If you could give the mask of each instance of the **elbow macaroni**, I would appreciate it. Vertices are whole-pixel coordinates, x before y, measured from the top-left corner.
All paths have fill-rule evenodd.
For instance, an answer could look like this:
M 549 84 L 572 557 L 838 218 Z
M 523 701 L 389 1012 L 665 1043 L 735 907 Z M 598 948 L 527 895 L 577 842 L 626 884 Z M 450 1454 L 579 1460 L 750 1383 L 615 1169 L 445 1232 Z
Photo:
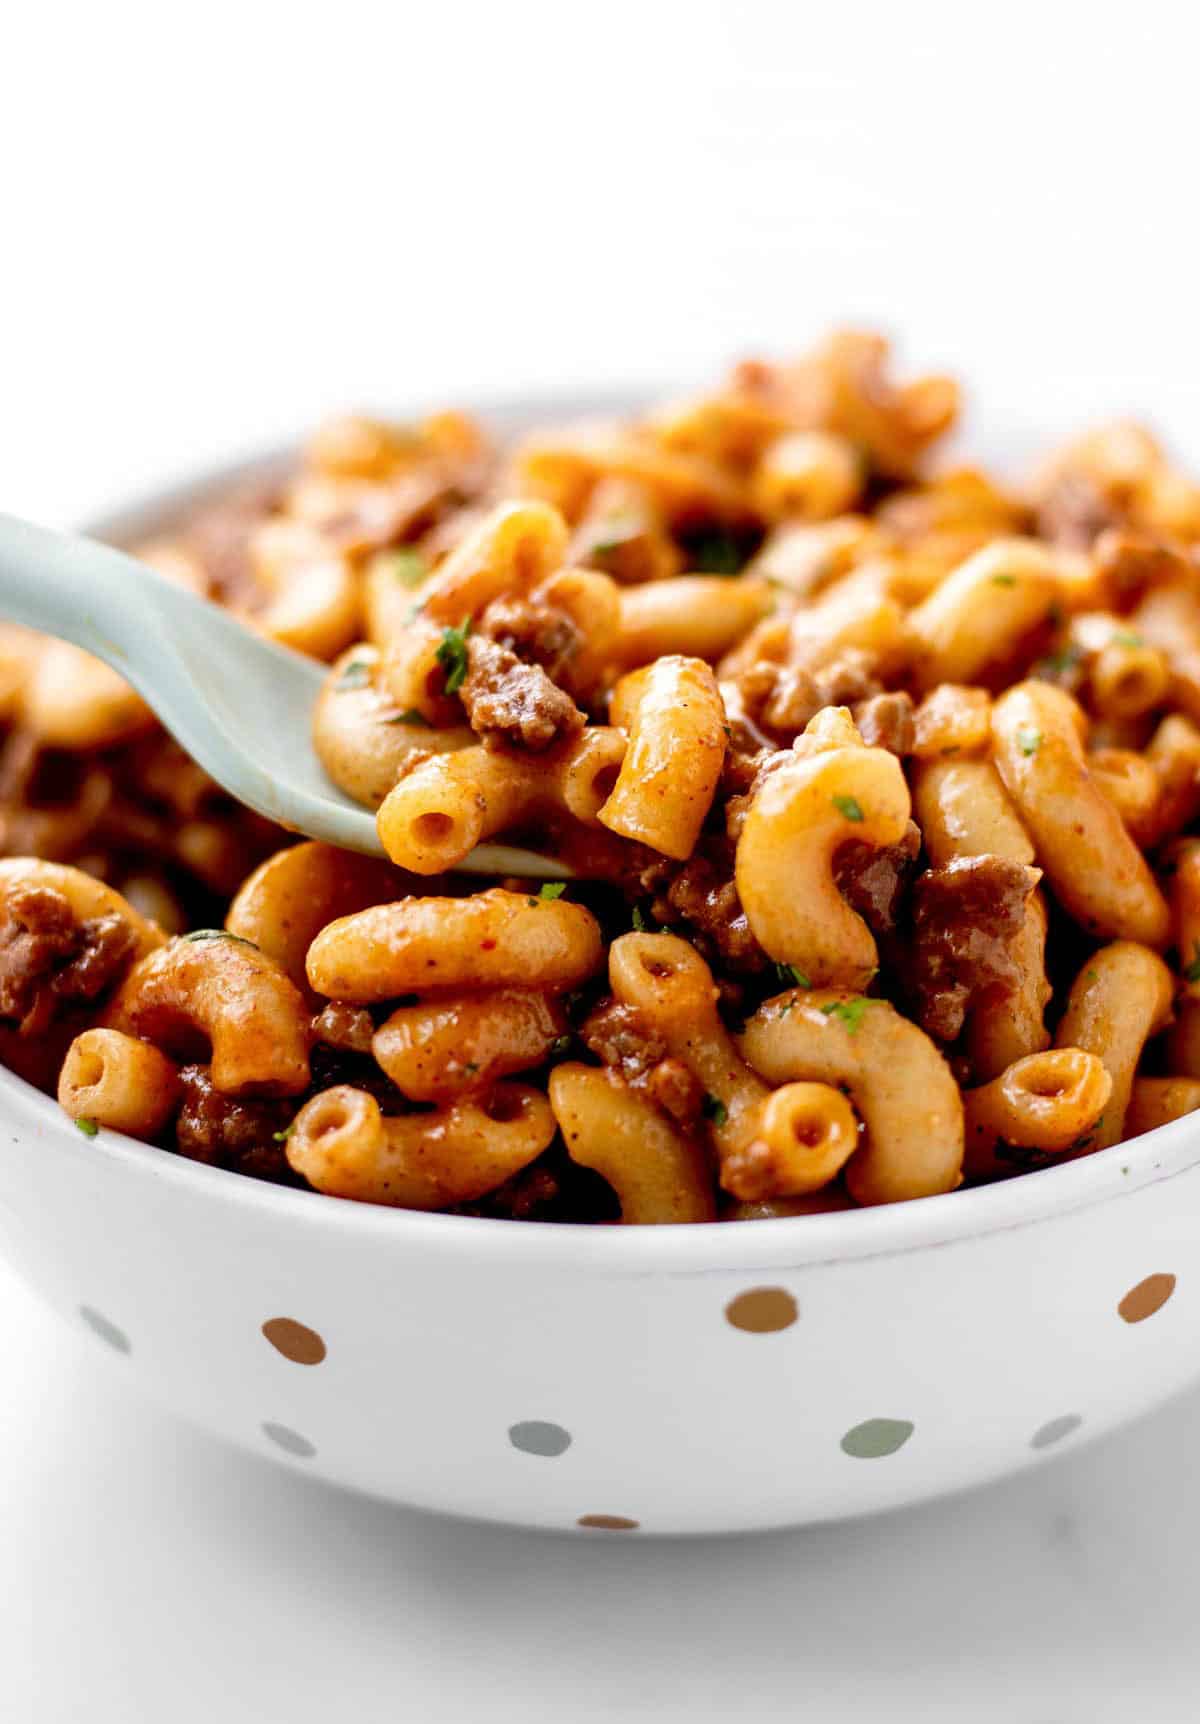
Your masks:
M 924 458 L 956 413 L 956 387 L 937 375 L 898 383 L 880 337 L 842 330 L 796 364 L 747 361 L 707 395 L 601 424 L 537 430 L 515 448 L 454 412 L 403 425 L 354 416 L 326 427 L 292 468 L 206 501 L 140 547 L 152 567 L 329 667 L 312 713 L 312 740 L 330 781 L 375 813 L 388 862 L 295 840 L 233 804 L 166 736 L 120 677 L 71 646 L 5 630 L 0 659 L 0 1061 L 57 1096 L 89 1135 L 101 1126 L 227 1168 L 382 1205 L 636 1226 L 803 1216 L 946 1193 L 1106 1148 L 1200 1109 L 1200 490 L 1138 426 L 1108 427 L 1060 452 L 1025 489 Z M 545 850 L 565 879 L 468 881 L 453 870 L 491 838 Z

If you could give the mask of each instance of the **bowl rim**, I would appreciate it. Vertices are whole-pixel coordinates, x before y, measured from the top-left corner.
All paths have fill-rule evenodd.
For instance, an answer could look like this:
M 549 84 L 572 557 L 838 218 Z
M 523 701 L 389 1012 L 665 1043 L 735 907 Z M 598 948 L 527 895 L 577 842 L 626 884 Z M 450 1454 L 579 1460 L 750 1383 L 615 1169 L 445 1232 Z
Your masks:
M 152 1179 L 165 1187 L 259 1215 L 339 1233 L 529 1267 L 560 1265 L 617 1275 L 697 1274 L 775 1269 L 876 1258 L 953 1244 L 1052 1221 L 1188 1172 L 1200 1159 L 1200 1115 L 1186 1116 L 1143 1135 L 1071 1162 L 1030 1171 L 996 1183 L 905 1203 L 732 1225 L 708 1222 L 645 1228 L 466 1217 L 388 1208 L 270 1183 L 191 1161 L 104 1128 L 94 1139 L 79 1133 L 55 1100 L 0 1066 L 0 1115 L 93 1167 L 99 1156 L 115 1176 Z M 180 512 L 231 486 L 283 473 L 299 447 L 293 442 L 264 448 L 134 496 L 80 530 L 117 541 L 159 532 Z M 576 417 L 617 412 L 651 398 L 645 379 L 626 388 L 545 392 L 477 403 L 471 410 L 501 428 L 551 416 Z

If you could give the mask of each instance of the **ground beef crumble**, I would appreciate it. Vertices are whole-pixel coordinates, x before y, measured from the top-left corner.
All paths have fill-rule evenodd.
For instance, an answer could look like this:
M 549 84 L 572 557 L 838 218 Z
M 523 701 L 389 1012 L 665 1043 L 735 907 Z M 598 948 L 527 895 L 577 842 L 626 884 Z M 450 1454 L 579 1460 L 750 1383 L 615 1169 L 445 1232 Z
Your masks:
M 629 1085 L 678 1122 L 694 1122 L 699 1116 L 704 1096 L 698 1081 L 681 1061 L 670 1056 L 665 1043 L 648 1029 L 635 1008 L 610 998 L 598 1005 L 580 1025 L 580 1036 L 593 1053 Z
M 697 946 L 729 968 L 743 974 L 759 972 L 767 967 L 768 959 L 751 930 L 734 881 L 732 847 L 725 845 L 728 855 L 721 857 L 700 852 L 680 867 L 661 898 L 655 900 L 652 911 L 657 920 L 668 925 L 682 919 L 698 932 Z
M 572 660 L 579 650 L 582 638 L 579 628 L 565 613 L 545 604 L 520 596 L 508 596 L 491 602 L 481 617 L 478 632 L 508 649 L 524 662 L 539 665 L 554 683 L 563 683 L 568 679 Z
M 934 1038 L 949 1043 L 960 1035 L 966 1014 L 977 998 L 995 988 L 1010 990 L 1019 976 L 1009 948 L 1024 922 L 1027 901 L 1039 878 L 1036 870 L 994 855 L 960 858 L 943 867 L 929 869 L 916 880 L 912 891 L 913 923 L 911 962 L 907 979 L 920 1025 Z
M 857 649 L 847 649 L 829 664 L 809 669 L 759 660 L 736 679 L 746 713 L 755 723 L 780 736 L 793 737 L 802 732 L 814 716 L 826 706 L 854 706 L 883 692 L 872 657 Z
M 129 967 L 136 947 L 136 936 L 121 916 L 113 914 L 77 921 L 67 899 L 55 889 L 31 884 L 18 884 L 7 893 L 0 928 L 0 1018 L 17 1021 L 22 1035 L 43 1034 L 65 1006 L 94 1002 L 115 985 Z
M 524 663 L 512 650 L 481 634 L 472 636 L 467 644 L 468 666 L 460 691 L 469 724 L 486 745 L 506 744 L 519 746 L 530 752 L 540 752 L 582 731 L 586 718 L 570 697 L 552 681 L 540 665 Z
M 1121 513 L 1113 499 L 1108 497 L 1093 478 L 1081 471 L 1060 476 L 1039 504 L 1036 513 L 1036 530 L 1039 536 L 1062 548 L 1088 550 L 1102 530 L 1121 524 Z
M 312 1030 L 315 1039 L 333 1049 L 364 1055 L 371 1055 L 375 1024 L 369 1010 L 338 1000 L 331 1000 L 312 1020 Z
M 882 747 L 901 757 L 911 754 L 915 745 L 914 702 L 906 691 L 875 694 L 852 708 L 854 721 L 866 745 Z
M 837 886 L 853 909 L 859 913 L 876 934 L 887 935 L 895 932 L 900 922 L 902 910 L 917 864 L 921 843 L 920 829 L 910 820 L 903 838 L 897 845 L 877 848 L 852 840 L 840 847 L 835 858 L 835 878 Z
M 297 1110 L 296 1100 L 239 1099 L 215 1089 L 208 1066 L 187 1064 L 179 1071 L 184 1099 L 176 1124 L 176 1148 L 183 1157 L 262 1179 L 275 1180 L 290 1177 L 283 1135 Z

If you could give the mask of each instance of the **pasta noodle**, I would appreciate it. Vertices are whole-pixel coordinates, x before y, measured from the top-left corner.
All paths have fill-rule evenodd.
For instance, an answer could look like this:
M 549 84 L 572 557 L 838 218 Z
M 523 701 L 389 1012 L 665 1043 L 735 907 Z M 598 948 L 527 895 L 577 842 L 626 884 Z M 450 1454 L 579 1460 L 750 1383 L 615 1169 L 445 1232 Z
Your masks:
M 402 422 L 346 416 L 317 431 L 288 470 L 229 487 L 165 522 L 135 553 L 154 569 L 324 665 L 311 736 L 329 781 L 374 814 L 386 861 L 298 839 L 236 805 L 170 740 L 122 678 L 70 645 L 0 629 L 0 1061 L 51 1094 L 88 1137 L 107 1129 L 216 1167 L 357 1201 L 474 1216 L 629 1226 L 804 1218 L 938 1196 L 1092 1154 L 1200 1111 L 1200 485 L 1139 425 L 1104 425 L 1054 453 L 1022 483 L 929 459 L 958 412 L 958 385 L 939 374 L 900 376 L 882 336 L 844 328 L 795 361 L 746 360 L 708 392 L 601 421 L 538 425 L 513 442 L 457 411 Z M 543 852 L 557 879 L 477 878 L 459 866 L 491 840 Z

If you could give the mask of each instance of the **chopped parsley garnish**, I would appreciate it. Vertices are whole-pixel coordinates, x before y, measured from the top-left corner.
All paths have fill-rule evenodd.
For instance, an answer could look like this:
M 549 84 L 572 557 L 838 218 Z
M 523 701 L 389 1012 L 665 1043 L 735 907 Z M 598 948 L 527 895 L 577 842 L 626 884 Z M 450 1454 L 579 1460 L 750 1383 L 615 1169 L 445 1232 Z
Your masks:
M 1187 965 L 1183 972 L 1186 980 L 1190 983 L 1200 982 L 1200 941 L 1194 944 L 1194 953 L 1192 961 Z
M 1095 981 L 1099 980 L 1099 972 L 1094 968 L 1089 968 L 1084 978 L 1089 981 Z
M 704 1096 L 703 1109 L 704 1117 L 710 1120 L 719 1129 L 727 1123 L 728 1117 L 728 1110 L 724 1103 L 715 1095 L 708 1093 Z
M 1043 669 L 1052 674 L 1062 674 L 1075 668 L 1081 663 L 1082 653 L 1078 646 L 1069 644 L 1046 656 L 1035 669 L 1039 670 Z
M 696 539 L 691 546 L 688 561 L 692 569 L 697 572 L 721 575 L 733 575 L 739 571 L 744 561 L 742 550 L 737 540 L 727 532 L 717 530 Z
M 467 640 L 471 632 L 472 623 L 469 617 L 459 628 L 448 627 L 443 630 L 442 638 L 435 655 L 438 663 L 446 672 L 445 692 L 450 695 L 458 691 L 465 679 L 468 666 Z
M 1022 754 L 1027 757 L 1035 755 L 1039 749 L 1043 740 L 1042 734 L 1038 729 L 1031 727 L 1020 727 L 1016 733 L 1016 740 Z
M 343 692 L 365 688 L 370 685 L 373 666 L 373 661 L 366 659 L 351 659 L 344 667 L 335 684 L 335 691 Z
M 428 569 L 422 553 L 413 547 L 401 547 L 388 554 L 387 559 L 388 570 L 394 579 L 404 586 L 411 589 L 419 586 L 426 577 Z
M 638 932 L 643 932 L 647 931 L 647 923 L 644 915 L 640 907 L 635 905 L 632 911 L 631 919 L 633 929 Z
M 790 964 L 776 962 L 775 968 L 778 979 L 783 987 L 796 987 L 804 989 L 811 989 L 812 985 L 811 981 L 794 966 Z
M 539 897 L 543 900 L 557 900 L 563 895 L 566 889 L 566 881 L 549 881 L 542 884 L 539 891 Z
M 390 725 L 402 725 L 429 728 L 429 722 L 423 714 L 413 707 L 402 713 L 387 716 L 380 722 Z
M 1011 588 L 1016 586 L 1016 576 L 1010 573 L 998 573 L 991 577 L 992 583 L 998 586 Z
M 556 1057 L 560 1057 L 569 1051 L 572 1040 L 571 1034 L 564 1034 L 557 1037 L 551 1044 L 550 1053 Z
M 223 929 L 198 929 L 181 936 L 182 941 L 186 943 L 194 943 L 217 939 L 226 939 L 258 951 L 258 946 L 254 942 Z
M 1118 631 L 1113 634 L 1112 639 L 1113 643 L 1126 648 L 1139 648 L 1144 645 L 1143 637 L 1134 631 Z
M 869 1003 L 867 999 L 860 996 L 847 1001 L 833 1001 L 821 1006 L 820 1010 L 824 1015 L 839 1018 L 845 1025 L 848 1033 L 855 1034 L 860 1027 Z
M 283 1129 L 273 1133 L 273 1141 L 280 1143 L 284 1143 L 290 1138 L 294 1131 L 298 1120 L 294 1119 Z
M 91 1139 L 98 1135 L 99 1127 L 95 1119 L 85 1116 L 76 1117 L 74 1122 L 78 1130 Z
M 831 799 L 834 805 L 844 818 L 853 822 L 862 822 L 864 818 L 864 813 L 857 799 L 848 795 L 836 795 Z
M 592 544 L 588 549 L 589 554 L 595 556 L 608 556 L 618 551 L 638 535 L 641 529 L 637 520 L 633 515 L 624 515 L 617 513 L 604 518 L 602 526 L 606 536 Z

